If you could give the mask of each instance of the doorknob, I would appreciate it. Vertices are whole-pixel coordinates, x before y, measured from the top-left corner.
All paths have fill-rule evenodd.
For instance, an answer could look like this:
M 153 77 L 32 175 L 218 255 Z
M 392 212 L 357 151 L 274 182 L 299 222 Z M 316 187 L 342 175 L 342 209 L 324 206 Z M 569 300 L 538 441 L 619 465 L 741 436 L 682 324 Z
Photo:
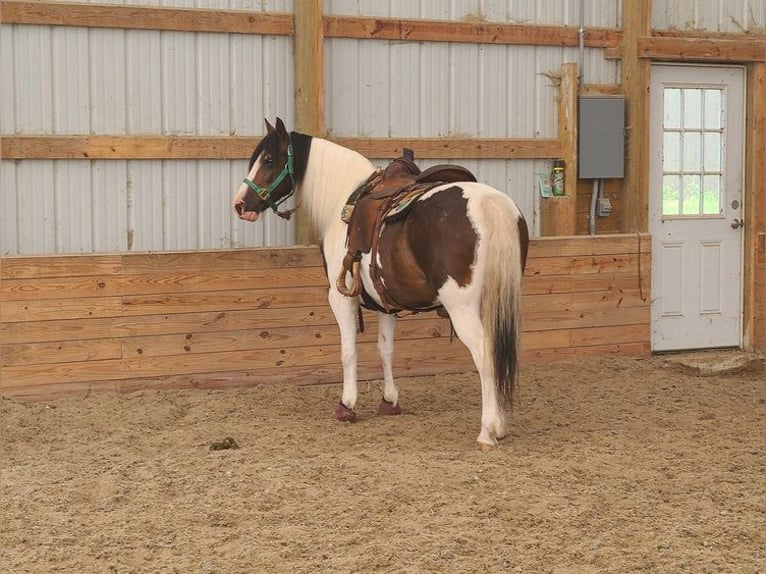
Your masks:
M 736 218 L 732 220 L 731 225 L 732 229 L 737 229 L 743 226 L 745 222 L 741 219 Z

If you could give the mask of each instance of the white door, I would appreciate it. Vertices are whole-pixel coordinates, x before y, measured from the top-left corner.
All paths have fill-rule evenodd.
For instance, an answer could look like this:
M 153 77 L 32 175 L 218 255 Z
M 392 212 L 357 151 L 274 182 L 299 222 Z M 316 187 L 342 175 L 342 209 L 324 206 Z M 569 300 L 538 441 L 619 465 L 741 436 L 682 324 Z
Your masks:
M 652 236 L 652 269 L 651 344 L 654 351 L 732 347 L 740 347 L 742 338 L 743 242 L 743 151 L 744 145 L 745 75 L 742 67 L 654 65 L 651 72 L 650 91 L 650 232 Z

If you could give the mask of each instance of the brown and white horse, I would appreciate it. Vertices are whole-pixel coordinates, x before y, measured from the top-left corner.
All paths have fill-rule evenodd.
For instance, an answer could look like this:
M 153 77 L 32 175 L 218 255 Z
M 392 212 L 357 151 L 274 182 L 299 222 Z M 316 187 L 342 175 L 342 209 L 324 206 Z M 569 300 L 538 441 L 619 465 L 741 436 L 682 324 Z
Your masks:
M 480 446 L 494 446 L 506 433 L 505 405 L 511 403 L 518 377 L 521 284 L 528 243 L 527 224 L 511 198 L 487 185 L 471 181 L 440 184 L 417 199 L 406 217 L 382 224 L 377 252 L 377 270 L 385 287 L 387 300 L 400 310 L 415 311 L 442 307 L 449 315 L 457 335 L 469 350 L 481 378 L 482 398 L 481 429 L 477 440 Z M 342 346 L 343 386 L 341 399 L 334 409 L 335 419 L 355 421 L 354 409 L 358 398 L 356 337 L 358 313 L 362 298 L 343 295 L 336 286 L 335 279 L 342 272 L 347 240 L 347 226 L 340 214 L 353 190 L 376 170 L 375 166 L 361 154 L 326 140 L 295 132 L 288 132 L 279 118 L 274 128 L 266 120 L 267 134 L 257 146 L 251 158 L 249 172 L 233 199 L 233 208 L 242 220 L 254 222 L 268 207 L 284 216 L 277 206 L 294 194 L 300 209 L 306 212 L 320 238 L 330 284 L 329 301 L 339 326 Z M 370 276 L 370 253 L 362 253 L 360 272 L 366 303 L 380 309 L 378 347 L 385 378 L 380 412 L 393 415 L 401 412 L 392 370 L 395 314 L 382 311 L 386 307 Z

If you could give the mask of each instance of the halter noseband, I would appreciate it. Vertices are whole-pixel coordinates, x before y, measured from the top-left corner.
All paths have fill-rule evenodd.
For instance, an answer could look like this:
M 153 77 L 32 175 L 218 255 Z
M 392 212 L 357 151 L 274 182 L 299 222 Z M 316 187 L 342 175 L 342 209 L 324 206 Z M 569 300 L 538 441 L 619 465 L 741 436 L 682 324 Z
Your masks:
M 288 134 L 287 160 L 285 165 L 274 181 L 265 188 L 255 184 L 250 178 L 246 178 L 242 181 L 263 200 L 274 212 L 279 213 L 277 209 L 278 206 L 292 196 L 295 190 L 295 184 L 293 162 L 293 148 Z M 271 195 L 288 175 L 291 181 L 291 188 L 288 194 L 276 201 L 270 199 Z

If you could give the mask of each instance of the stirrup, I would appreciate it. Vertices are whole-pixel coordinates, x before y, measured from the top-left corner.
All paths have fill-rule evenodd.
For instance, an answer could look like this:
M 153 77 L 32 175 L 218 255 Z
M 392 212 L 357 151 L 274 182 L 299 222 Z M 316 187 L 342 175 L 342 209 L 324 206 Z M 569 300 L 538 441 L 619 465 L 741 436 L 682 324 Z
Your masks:
M 336 282 L 336 287 L 341 294 L 347 297 L 356 297 L 360 295 L 362 291 L 361 280 L 359 273 L 360 267 L 360 261 L 354 261 L 350 270 L 352 281 L 352 285 L 349 289 L 346 285 L 346 275 L 348 271 L 345 267 L 342 267 Z

